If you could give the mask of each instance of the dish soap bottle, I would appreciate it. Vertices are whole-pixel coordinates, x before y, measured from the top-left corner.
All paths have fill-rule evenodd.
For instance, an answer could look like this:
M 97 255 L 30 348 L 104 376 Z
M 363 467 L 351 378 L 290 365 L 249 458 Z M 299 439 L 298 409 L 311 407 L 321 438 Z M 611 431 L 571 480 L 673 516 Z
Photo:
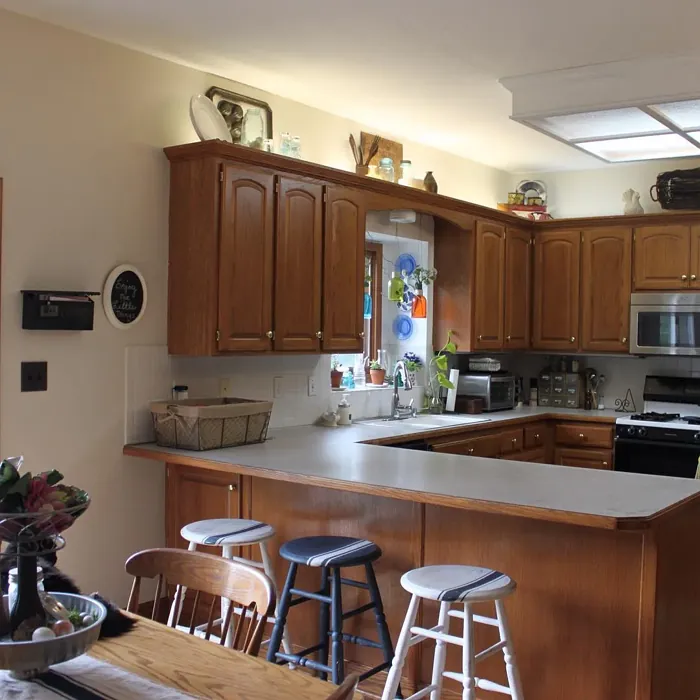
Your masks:
M 348 397 L 348 394 L 343 394 L 342 398 L 338 405 L 337 411 L 338 419 L 338 425 L 350 425 L 352 422 L 352 418 L 351 409 Z

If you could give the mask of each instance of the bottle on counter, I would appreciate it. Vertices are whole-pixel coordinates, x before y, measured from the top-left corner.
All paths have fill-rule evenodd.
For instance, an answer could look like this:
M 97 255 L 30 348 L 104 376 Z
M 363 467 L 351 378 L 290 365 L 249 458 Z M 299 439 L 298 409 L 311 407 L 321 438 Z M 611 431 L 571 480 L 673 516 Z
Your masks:
M 343 394 L 342 398 L 338 405 L 337 411 L 338 421 L 338 425 L 350 425 L 352 422 L 352 416 L 350 403 L 348 394 Z
M 188 391 L 188 385 L 175 385 L 172 389 L 172 396 L 173 400 L 184 400 L 189 398 Z
M 530 383 L 529 406 L 538 406 L 538 383 L 537 378 L 530 378 Z

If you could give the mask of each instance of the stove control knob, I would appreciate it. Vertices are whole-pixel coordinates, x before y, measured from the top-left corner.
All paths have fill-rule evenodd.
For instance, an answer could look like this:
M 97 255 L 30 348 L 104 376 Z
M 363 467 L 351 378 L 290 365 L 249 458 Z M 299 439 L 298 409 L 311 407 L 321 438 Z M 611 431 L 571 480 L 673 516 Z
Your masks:
M 629 436 L 634 436 L 637 434 L 637 430 L 635 426 L 628 426 L 626 429 L 626 434 Z
M 639 427 L 637 431 L 637 435 L 640 437 L 645 437 L 647 434 L 647 429 L 644 427 Z
M 700 432 L 698 432 L 694 434 L 693 438 L 695 442 L 700 442 Z

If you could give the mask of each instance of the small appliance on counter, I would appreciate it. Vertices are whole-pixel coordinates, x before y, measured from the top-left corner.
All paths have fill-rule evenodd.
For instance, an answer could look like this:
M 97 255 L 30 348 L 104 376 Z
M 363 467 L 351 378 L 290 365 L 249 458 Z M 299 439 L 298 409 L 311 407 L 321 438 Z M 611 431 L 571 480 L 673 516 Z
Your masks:
M 644 413 L 629 415 L 616 419 L 614 453 L 614 469 L 618 471 L 677 477 L 695 478 L 700 454 L 700 378 L 672 376 L 646 376 L 644 390 Z
M 470 372 L 459 375 L 457 387 L 456 412 L 460 413 L 471 412 L 466 409 L 474 405 L 471 399 L 480 399 L 482 403 L 482 410 L 486 412 L 505 410 L 512 410 L 515 406 L 515 377 L 508 372 L 500 371 L 498 372 Z

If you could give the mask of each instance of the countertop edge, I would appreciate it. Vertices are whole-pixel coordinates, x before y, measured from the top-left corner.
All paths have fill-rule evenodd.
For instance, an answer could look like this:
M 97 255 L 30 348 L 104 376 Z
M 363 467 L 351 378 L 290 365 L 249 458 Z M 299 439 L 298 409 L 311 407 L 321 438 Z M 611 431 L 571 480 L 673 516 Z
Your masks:
M 393 487 L 373 486 L 364 483 L 314 476 L 294 474 L 270 469 L 209 460 L 204 457 L 176 454 L 143 448 L 138 445 L 126 445 L 123 449 L 123 455 L 148 459 L 165 463 L 213 470 L 294 483 L 304 483 L 315 486 L 370 495 L 393 498 L 431 505 L 445 506 L 498 515 L 506 515 L 531 519 L 610 530 L 644 530 L 651 527 L 652 522 L 700 496 L 700 494 L 693 495 L 652 516 L 624 518 L 579 513 L 531 506 L 485 501 L 445 495 L 426 493 Z

